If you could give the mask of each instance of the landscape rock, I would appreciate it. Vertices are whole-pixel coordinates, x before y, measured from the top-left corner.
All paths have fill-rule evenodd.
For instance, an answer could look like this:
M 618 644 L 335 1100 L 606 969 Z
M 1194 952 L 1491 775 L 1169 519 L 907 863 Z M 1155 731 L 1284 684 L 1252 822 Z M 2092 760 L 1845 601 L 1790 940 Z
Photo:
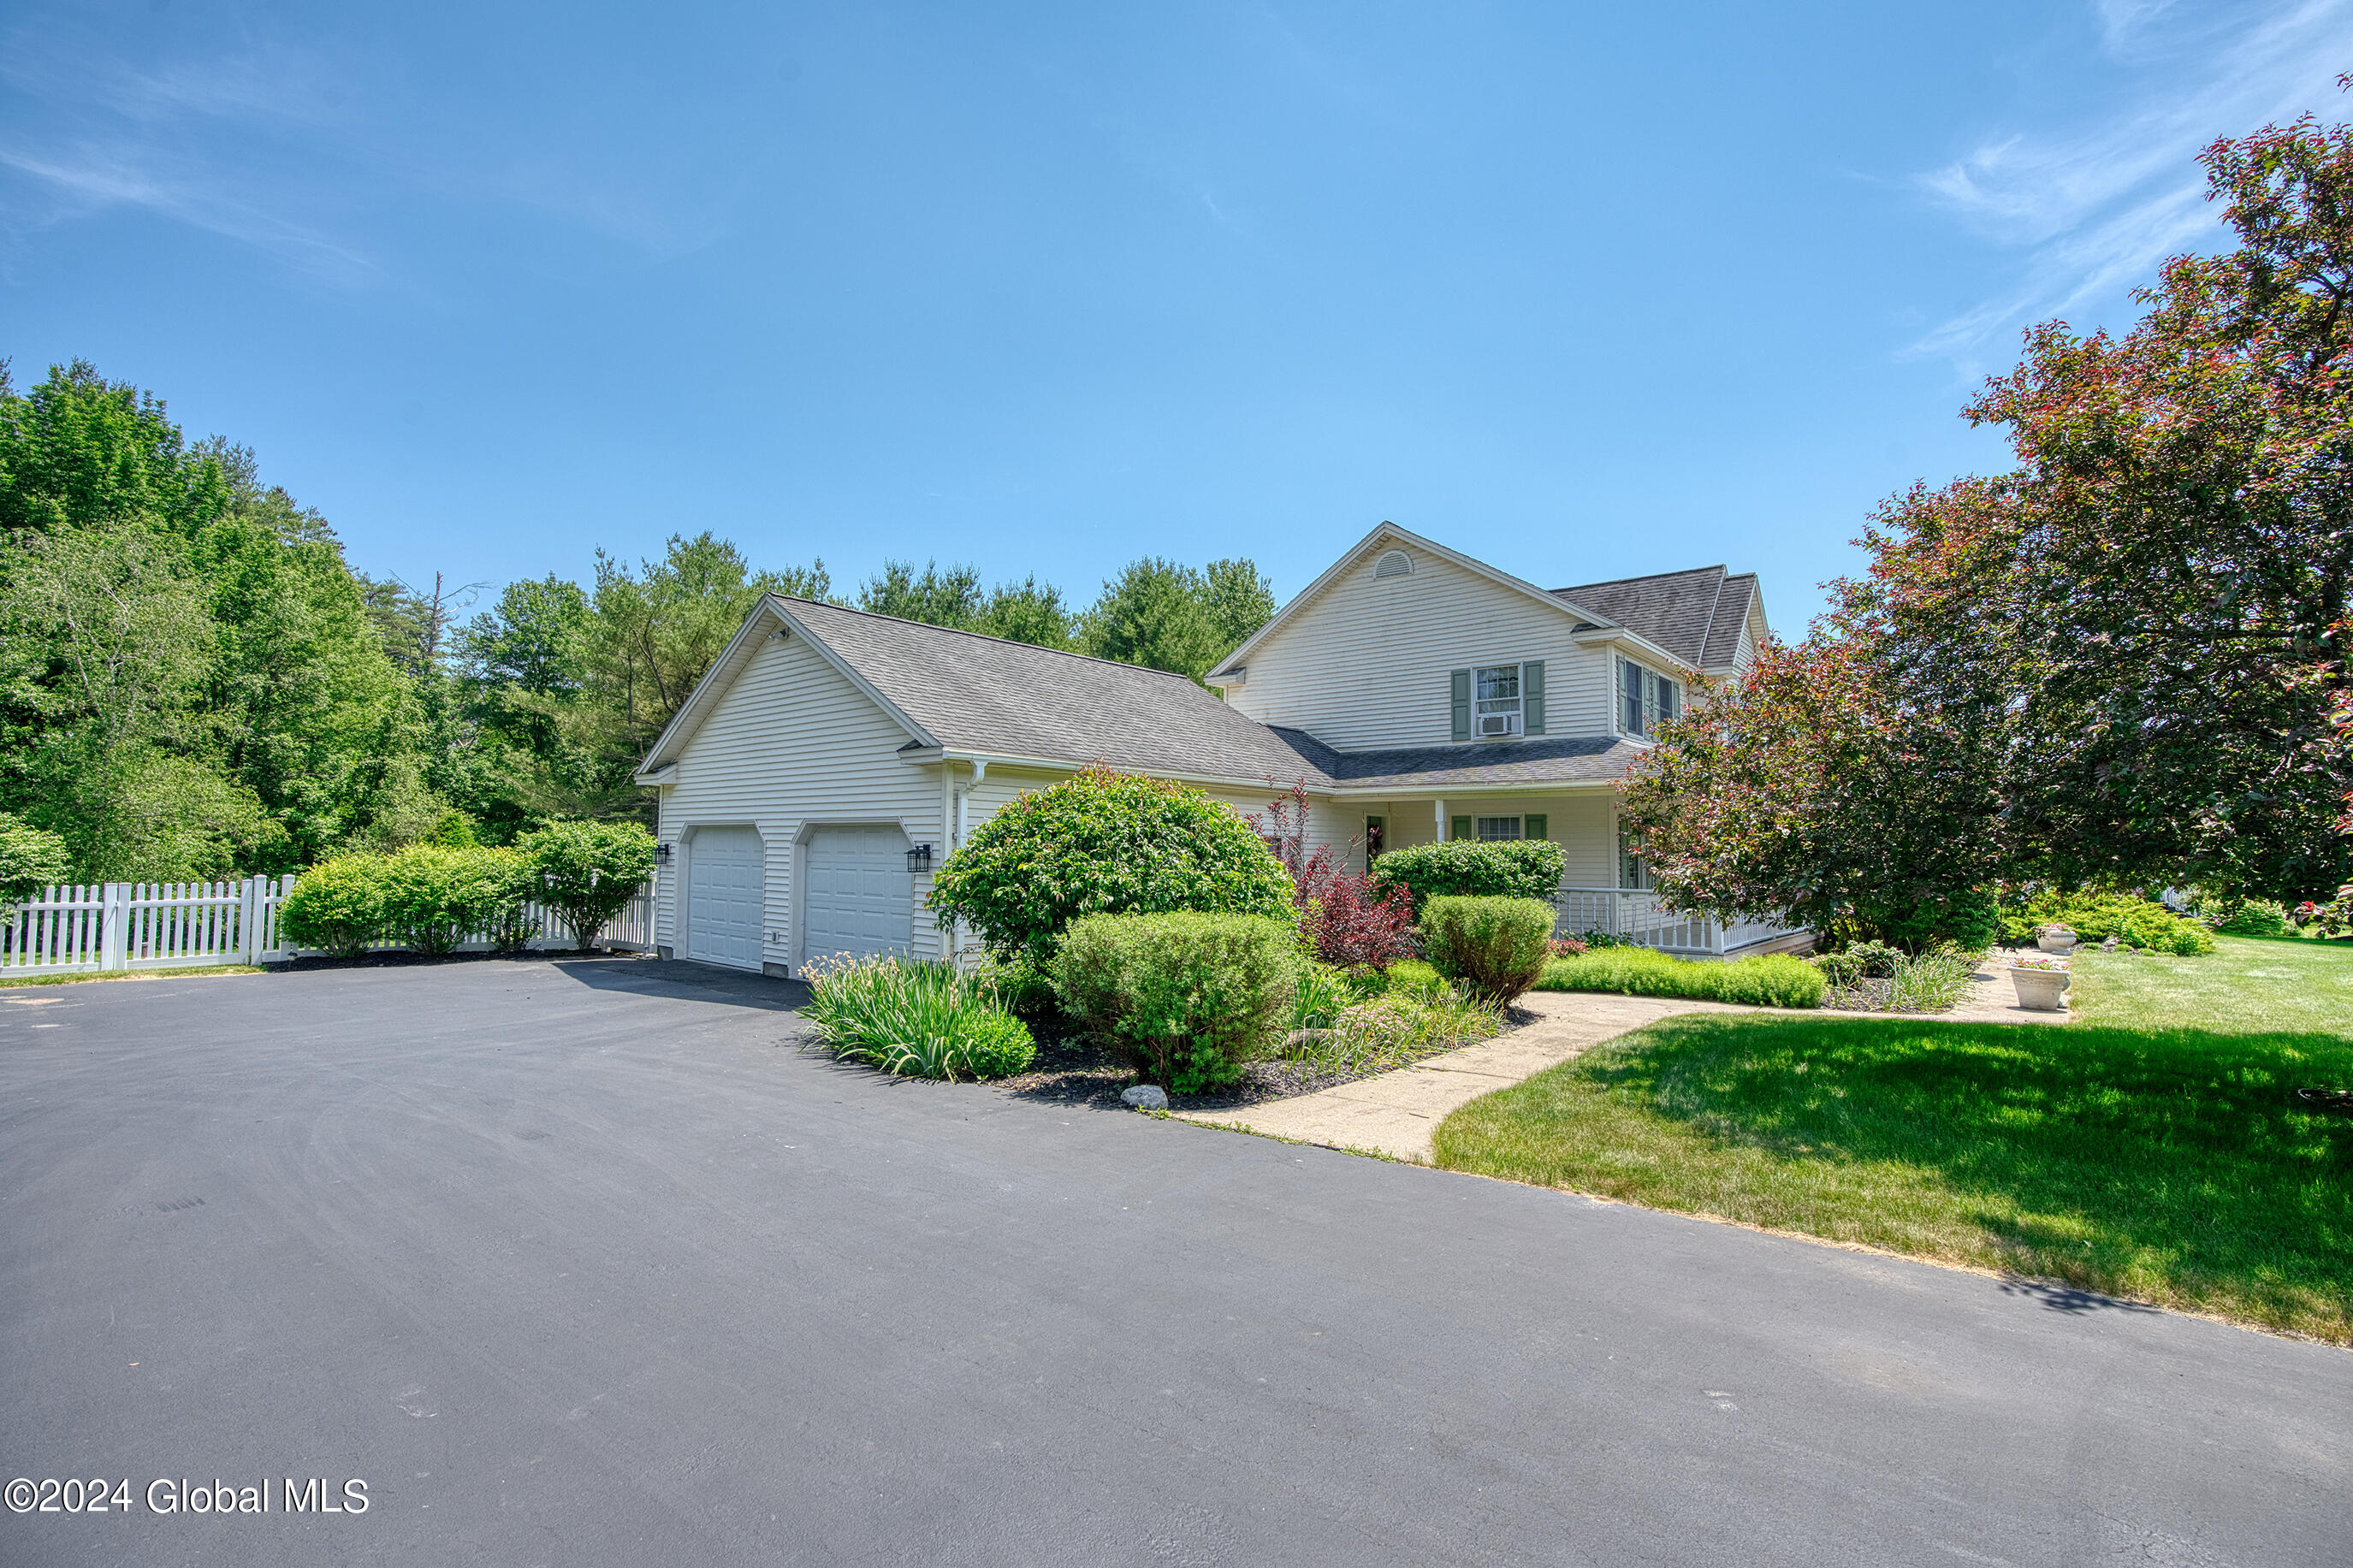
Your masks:
M 1169 1100 L 1165 1090 L 1156 1085 L 1134 1085 L 1123 1091 L 1121 1098 L 1125 1104 L 1139 1110 L 1166 1110 L 1169 1106 Z

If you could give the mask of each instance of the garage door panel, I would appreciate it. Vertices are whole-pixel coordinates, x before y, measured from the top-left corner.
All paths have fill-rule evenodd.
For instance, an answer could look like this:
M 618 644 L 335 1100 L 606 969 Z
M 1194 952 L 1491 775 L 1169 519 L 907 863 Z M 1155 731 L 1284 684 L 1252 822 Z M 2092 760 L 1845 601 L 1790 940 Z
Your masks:
M 912 950 L 912 883 L 905 868 L 908 837 L 896 826 L 841 826 L 815 828 L 806 848 L 803 959 L 846 953 L 862 957 Z
M 694 960 L 754 970 L 761 968 L 763 930 L 765 923 L 765 847 L 757 830 L 745 826 L 698 828 L 688 844 L 688 910 L 686 956 Z

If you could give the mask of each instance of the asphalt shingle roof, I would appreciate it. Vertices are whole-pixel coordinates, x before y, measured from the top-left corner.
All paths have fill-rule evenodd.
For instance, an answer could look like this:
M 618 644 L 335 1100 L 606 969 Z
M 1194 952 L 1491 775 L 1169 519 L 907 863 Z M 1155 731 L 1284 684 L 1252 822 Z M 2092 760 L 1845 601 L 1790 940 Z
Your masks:
M 1747 620 L 1757 589 L 1757 578 L 1754 573 L 1728 575 L 1725 580 L 1700 663 L 1705 668 L 1722 668 L 1734 664 L 1742 630 Z
M 1132 771 L 1256 779 L 1273 776 L 1286 783 L 1304 772 L 1313 784 L 1324 781 L 1276 734 L 1185 677 L 792 597 L 778 599 L 782 607 L 917 723 L 949 748 L 1083 763 L 1096 759 Z
M 778 598 L 780 606 L 884 696 L 949 749 L 1082 763 L 1097 760 L 1131 771 L 1290 783 L 1302 778 L 1312 789 L 1589 784 L 1620 778 L 1639 747 L 1611 737 L 1542 738 L 1480 745 L 1451 745 L 1340 752 L 1302 730 L 1261 724 L 1182 677 L 802 599 Z
M 1611 737 L 1540 738 L 1491 744 L 1456 744 L 1348 752 L 1336 752 L 1303 731 L 1277 726 L 1271 729 L 1334 784 L 1354 789 L 1412 785 L 1526 784 L 1531 785 L 1590 783 L 1618 779 L 1641 747 Z
M 1637 633 L 1692 666 L 1708 668 L 1729 664 L 1757 584 L 1754 574 L 1731 575 L 1720 565 L 1550 590 L 1556 597 L 1603 616 Z

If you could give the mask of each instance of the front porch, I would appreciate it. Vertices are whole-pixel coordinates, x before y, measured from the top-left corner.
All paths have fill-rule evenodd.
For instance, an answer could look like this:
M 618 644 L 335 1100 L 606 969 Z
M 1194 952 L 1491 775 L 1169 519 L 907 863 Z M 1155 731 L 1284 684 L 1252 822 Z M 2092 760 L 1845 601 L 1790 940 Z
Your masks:
M 1679 913 L 1665 908 L 1658 894 L 1645 889 L 1579 887 L 1564 884 L 1557 893 L 1556 932 L 1564 937 L 1599 931 L 1631 944 L 1650 947 L 1683 957 L 1720 959 L 1799 951 L 1810 944 L 1812 933 L 1762 921 L 1745 921 L 1726 926 L 1708 917 Z
M 1444 787 L 1416 797 L 1400 790 L 1382 799 L 1334 801 L 1334 816 L 1323 829 L 1330 840 L 1349 842 L 1355 865 L 1363 868 L 1365 850 L 1395 848 L 1448 839 L 1502 841 L 1542 837 L 1558 844 L 1564 856 L 1563 881 L 1555 899 L 1559 935 L 1599 931 L 1627 942 L 1692 958 L 1723 958 L 1803 949 L 1811 935 L 1761 920 L 1726 923 L 1670 910 L 1646 883 L 1647 871 L 1621 840 L 1613 785 L 1599 783 L 1541 792 L 1520 787 Z

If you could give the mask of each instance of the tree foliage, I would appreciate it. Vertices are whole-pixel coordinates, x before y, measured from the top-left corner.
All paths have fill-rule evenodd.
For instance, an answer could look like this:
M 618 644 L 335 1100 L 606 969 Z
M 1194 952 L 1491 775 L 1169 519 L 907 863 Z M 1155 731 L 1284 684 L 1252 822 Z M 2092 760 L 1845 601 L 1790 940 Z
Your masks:
M 1832 584 L 1833 606 L 1799 647 L 1768 650 L 1742 679 L 1699 705 L 1636 767 L 1626 799 L 1661 889 L 1690 909 L 1852 920 L 1874 928 L 1926 900 L 1976 912 L 1996 880 L 2072 886 L 2184 883 L 2292 897 L 2335 889 L 2353 869 L 2338 821 L 2352 781 L 2343 743 L 2347 598 L 2353 544 L 2353 128 L 2306 120 L 2211 145 L 2201 158 L 2237 248 L 2169 261 L 2123 336 L 2047 323 L 2029 331 L 2021 364 L 1988 384 L 1965 413 L 2007 432 L 2019 465 L 2006 474 L 1914 489 L 1885 503 L 1862 541 L 1873 557 L 1866 575 Z
M 590 948 L 604 927 L 629 903 L 652 873 L 655 843 L 650 832 L 636 822 L 565 820 L 550 823 L 521 837 L 516 847 L 533 871 L 533 896 L 561 918 L 582 952 Z
M 1098 764 L 1060 784 L 1018 796 L 985 823 L 935 870 L 929 902 L 933 910 L 976 930 L 995 954 L 1044 964 L 1072 921 L 1090 914 L 1188 911 L 1261 914 L 1292 920 L 1292 883 L 1282 864 L 1243 816 L 1197 790 L 1173 782 L 1118 773 Z
M 345 851 L 388 850 L 444 835 L 453 815 L 483 841 L 504 845 L 553 818 L 649 819 L 651 797 L 633 783 L 634 768 L 765 593 L 834 602 L 826 564 L 763 570 L 713 532 L 672 535 L 656 558 L 632 563 L 600 551 L 588 584 L 552 575 L 496 589 L 428 571 L 371 578 L 352 572 L 327 521 L 259 479 L 252 454 L 219 439 L 189 442 L 158 398 L 76 363 L 19 393 L 0 363 L 0 808 L 60 837 L 81 879 L 185 879 L 313 866 Z M 1156 620 L 1114 585 L 1084 615 L 1035 575 L 985 590 L 974 568 L 892 562 L 858 594 L 865 608 L 1053 647 L 1075 647 L 1196 675 L 1272 611 L 1263 578 L 1246 562 L 1129 569 L 1121 584 L 1165 578 L 1180 591 Z

